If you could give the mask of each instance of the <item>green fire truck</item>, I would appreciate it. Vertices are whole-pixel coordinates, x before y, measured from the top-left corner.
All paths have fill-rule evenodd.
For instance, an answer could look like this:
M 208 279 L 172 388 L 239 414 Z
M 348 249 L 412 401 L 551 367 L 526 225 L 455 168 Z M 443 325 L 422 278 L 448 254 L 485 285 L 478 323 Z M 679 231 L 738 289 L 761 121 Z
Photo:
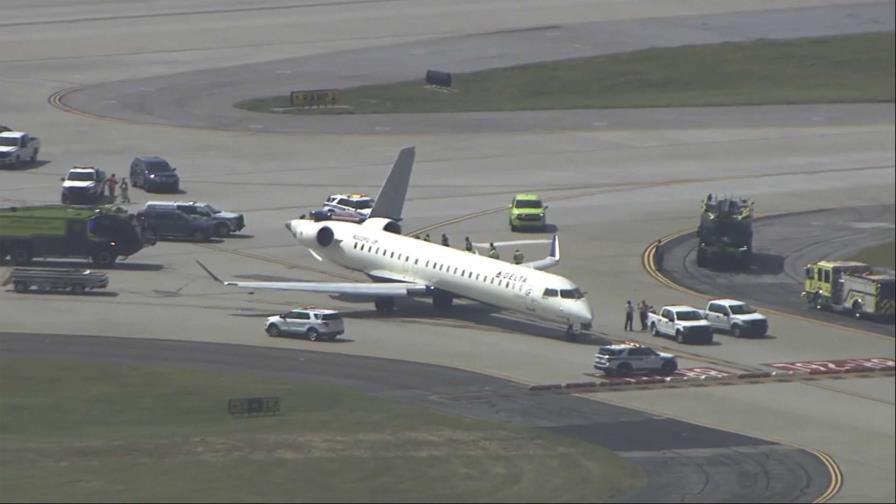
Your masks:
M 148 244 L 154 244 L 154 240 L 146 233 L 137 218 L 123 209 L 110 206 L 98 207 L 82 207 L 59 205 L 46 205 L 42 206 L 0 208 L 0 261 L 10 257 L 13 264 L 20 266 L 29 264 L 33 258 L 89 258 L 96 266 L 111 267 L 119 257 L 132 255 Z
M 894 286 L 896 279 L 892 273 L 875 273 L 870 265 L 853 261 L 819 261 L 806 266 L 804 288 L 802 295 L 810 305 L 820 310 L 825 309 L 848 312 L 856 317 L 869 316 L 893 316 L 896 305 L 894 301 Z
M 753 229 L 752 230 L 754 202 L 746 198 L 714 197 L 710 194 L 701 202 L 701 220 L 697 230 L 698 244 L 696 261 L 698 267 L 717 266 L 738 266 L 744 268 L 749 267 L 752 251 Z

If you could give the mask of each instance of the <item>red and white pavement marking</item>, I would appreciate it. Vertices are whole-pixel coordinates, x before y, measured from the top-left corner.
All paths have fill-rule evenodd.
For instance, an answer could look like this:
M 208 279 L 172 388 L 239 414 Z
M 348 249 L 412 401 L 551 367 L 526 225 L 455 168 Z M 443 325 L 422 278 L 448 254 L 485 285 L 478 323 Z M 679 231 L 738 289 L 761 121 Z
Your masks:
M 876 357 L 871 358 L 836 360 L 792 362 L 763 364 L 781 371 L 818 374 L 851 372 L 872 371 L 892 369 L 896 369 L 896 360 L 889 358 Z
M 698 379 L 715 378 L 727 378 L 736 377 L 737 375 L 733 373 L 714 368 L 706 367 L 698 368 L 686 368 L 675 371 L 672 375 L 668 376 L 669 380 Z M 599 373 L 594 373 L 593 376 L 607 380 L 614 381 L 628 381 L 636 383 L 650 380 L 652 381 L 658 378 L 665 379 L 668 377 L 658 374 L 637 374 L 624 377 L 618 376 L 610 376 Z

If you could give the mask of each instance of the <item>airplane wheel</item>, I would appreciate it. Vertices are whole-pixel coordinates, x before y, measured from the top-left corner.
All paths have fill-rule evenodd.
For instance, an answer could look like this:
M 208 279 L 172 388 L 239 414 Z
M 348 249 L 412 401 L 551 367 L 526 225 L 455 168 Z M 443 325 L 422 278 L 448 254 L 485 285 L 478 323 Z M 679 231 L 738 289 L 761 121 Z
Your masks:
M 390 313 L 394 308 L 394 298 L 376 298 L 374 302 L 375 308 L 377 312 L 384 315 Z

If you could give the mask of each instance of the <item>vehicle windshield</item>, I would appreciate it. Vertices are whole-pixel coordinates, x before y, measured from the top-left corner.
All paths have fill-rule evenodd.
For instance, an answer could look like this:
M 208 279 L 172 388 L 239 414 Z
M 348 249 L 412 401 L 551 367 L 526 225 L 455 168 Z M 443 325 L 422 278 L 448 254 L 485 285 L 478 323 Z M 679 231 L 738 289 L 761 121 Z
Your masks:
M 515 203 L 515 208 L 538 209 L 542 208 L 542 202 L 539 200 L 517 200 Z
M 166 162 L 158 161 L 147 163 L 146 168 L 147 172 L 155 174 L 160 173 L 171 172 L 172 170 L 171 166 Z
M 211 212 L 211 213 L 216 214 L 221 212 L 222 211 L 216 208 L 211 205 L 204 205 L 203 208 L 204 208 Z
M 560 290 L 560 294 L 561 298 L 568 299 L 582 299 L 584 296 L 582 292 L 577 288 L 573 289 L 564 289 Z
M 74 181 L 95 181 L 95 174 L 91 172 L 70 172 L 67 176 L 67 180 Z
M 732 314 L 737 315 L 742 315 L 756 313 L 756 310 L 747 304 L 735 304 L 733 305 L 729 305 L 729 308 Z
M 598 354 L 602 355 L 609 356 L 618 356 L 622 354 L 623 351 L 624 350 L 610 347 L 600 347 Z
M 346 205 L 357 210 L 360 210 L 372 208 L 373 205 L 371 200 L 359 200 L 355 201 L 348 201 Z
M 676 316 L 677 320 L 682 321 L 691 321 L 702 320 L 703 316 L 699 312 L 695 310 L 686 310 L 684 311 L 680 311 L 676 312 Z
M 0 146 L 18 146 L 19 142 L 17 138 L 7 137 L 0 137 Z

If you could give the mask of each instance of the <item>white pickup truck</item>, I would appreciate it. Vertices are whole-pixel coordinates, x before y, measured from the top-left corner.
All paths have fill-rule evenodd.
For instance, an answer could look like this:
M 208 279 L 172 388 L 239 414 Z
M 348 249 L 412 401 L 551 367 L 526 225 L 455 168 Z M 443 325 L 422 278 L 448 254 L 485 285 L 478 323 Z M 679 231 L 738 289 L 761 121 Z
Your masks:
M 703 315 L 710 323 L 714 329 L 728 331 L 733 337 L 749 336 L 764 337 L 768 330 L 768 322 L 766 317 L 747 304 L 733 299 L 717 299 L 709 301 Z
M 40 146 L 40 142 L 39 138 L 30 136 L 28 133 L 16 131 L 4 131 L 0 133 L 0 167 L 10 167 L 15 168 L 21 163 L 27 161 L 33 163 L 37 162 Z
M 648 325 L 652 334 L 656 336 L 673 336 L 678 343 L 694 342 L 713 343 L 713 332 L 710 323 L 705 319 L 701 310 L 688 306 L 665 306 L 657 313 L 648 313 Z

